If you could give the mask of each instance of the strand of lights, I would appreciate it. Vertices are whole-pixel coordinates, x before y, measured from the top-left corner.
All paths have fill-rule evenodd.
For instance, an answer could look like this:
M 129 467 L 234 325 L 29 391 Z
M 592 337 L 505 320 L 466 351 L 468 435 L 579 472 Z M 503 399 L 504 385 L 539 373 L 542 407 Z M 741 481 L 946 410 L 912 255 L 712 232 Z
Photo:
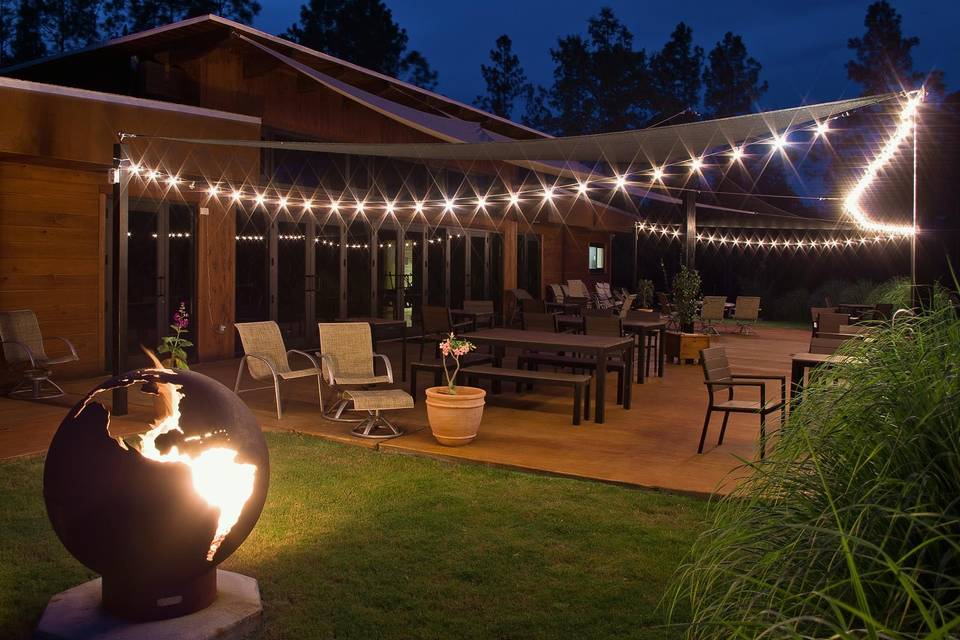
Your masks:
M 901 144 L 910 136 L 915 133 L 917 111 L 925 93 L 921 89 L 910 94 L 906 103 L 900 114 L 900 119 L 894 132 L 882 146 L 878 154 L 869 164 L 866 170 L 857 183 L 844 200 L 844 209 L 861 228 L 873 232 L 906 236 L 913 236 L 917 229 L 912 225 L 903 225 L 880 223 L 871 219 L 861 207 L 860 200 L 864 193 L 883 168 L 894 156 Z
M 126 160 L 122 168 L 148 183 L 163 184 L 172 189 L 184 188 L 205 193 L 208 199 L 228 199 L 235 203 L 247 203 L 257 207 L 275 206 L 280 210 L 300 210 L 306 213 L 322 208 L 333 214 L 346 210 L 361 214 L 379 210 L 391 215 L 401 210 L 408 210 L 420 215 L 428 209 L 440 209 L 444 213 L 456 213 L 457 208 L 480 210 L 495 202 L 518 208 L 526 200 L 551 203 L 558 197 L 587 197 L 591 189 L 625 190 L 630 186 L 648 188 L 662 184 L 671 168 L 685 167 L 685 174 L 706 172 L 712 168 L 743 160 L 747 155 L 748 148 L 765 147 L 768 153 L 786 153 L 790 135 L 803 132 L 810 134 L 812 142 L 826 137 L 830 120 L 823 120 L 810 125 L 756 139 L 728 149 L 715 151 L 638 171 L 525 189 L 480 195 L 442 197 L 434 200 L 418 199 L 407 201 L 392 199 L 354 200 L 351 205 L 344 205 L 341 198 L 330 198 L 326 204 L 319 203 L 315 197 L 297 197 L 273 187 L 244 186 L 227 188 L 220 184 L 210 184 L 198 187 L 197 182 L 185 180 L 179 176 Z M 891 137 L 855 188 L 844 200 L 844 206 L 860 227 L 867 231 L 881 234 L 912 235 L 913 228 L 900 225 L 887 225 L 871 221 L 859 207 L 859 198 L 881 168 L 894 154 L 898 146 L 913 130 L 916 110 L 922 97 L 921 90 L 907 94 L 908 102 L 902 113 L 896 133 Z M 723 158 L 723 164 L 708 161 Z M 815 198 L 822 201 L 834 198 Z
M 764 237 L 713 231 L 715 232 L 698 232 L 696 238 L 697 243 L 719 246 L 764 248 L 771 249 L 834 249 L 856 248 L 893 242 L 906 238 L 901 234 L 890 234 L 874 233 L 870 235 L 862 235 L 843 237 L 833 237 L 816 239 L 800 238 Z M 684 235 L 679 225 L 638 222 L 635 227 L 640 231 L 655 237 L 657 236 L 671 240 L 678 239 Z M 816 229 L 810 231 L 817 233 Z

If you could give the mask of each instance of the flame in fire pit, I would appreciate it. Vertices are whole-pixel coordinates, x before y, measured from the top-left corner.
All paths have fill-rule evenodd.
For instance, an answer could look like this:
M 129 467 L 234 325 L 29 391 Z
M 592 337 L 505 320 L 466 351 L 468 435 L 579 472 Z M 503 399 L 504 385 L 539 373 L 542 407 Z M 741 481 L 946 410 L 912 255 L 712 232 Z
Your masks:
M 211 542 L 206 559 L 211 561 L 225 538 L 239 519 L 245 503 L 253 493 L 256 470 L 256 465 L 236 463 L 237 450 L 219 446 L 204 449 L 196 456 L 181 451 L 175 445 L 165 452 L 161 452 L 157 445 L 157 438 L 172 432 L 184 433 L 179 425 L 180 415 L 179 404 L 183 396 L 180 385 L 161 382 L 158 386 L 159 397 L 163 402 L 164 410 L 150 430 L 141 435 L 139 452 L 143 457 L 160 462 L 185 464 L 190 470 L 194 489 L 206 502 L 220 511 L 216 532 Z M 201 437 L 193 437 L 184 440 L 195 440 Z M 210 437 L 212 432 L 202 437 Z

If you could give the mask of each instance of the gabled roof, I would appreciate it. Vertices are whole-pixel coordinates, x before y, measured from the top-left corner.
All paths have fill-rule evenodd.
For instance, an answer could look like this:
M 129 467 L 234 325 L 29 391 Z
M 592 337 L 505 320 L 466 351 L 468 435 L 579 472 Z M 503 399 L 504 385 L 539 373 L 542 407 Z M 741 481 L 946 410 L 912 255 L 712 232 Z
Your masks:
M 259 30 L 244 24 L 215 15 L 203 15 L 95 44 L 85 48 L 0 69 L 0 75 L 12 75 L 29 78 L 33 73 L 113 50 L 132 55 L 167 46 L 178 41 L 217 34 L 226 37 L 232 32 L 240 34 L 280 51 L 301 63 L 369 92 L 422 111 L 432 111 L 451 117 L 479 123 L 484 127 L 513 139 L 546 138 L 551 137 L 544 133 L 453 99 Z

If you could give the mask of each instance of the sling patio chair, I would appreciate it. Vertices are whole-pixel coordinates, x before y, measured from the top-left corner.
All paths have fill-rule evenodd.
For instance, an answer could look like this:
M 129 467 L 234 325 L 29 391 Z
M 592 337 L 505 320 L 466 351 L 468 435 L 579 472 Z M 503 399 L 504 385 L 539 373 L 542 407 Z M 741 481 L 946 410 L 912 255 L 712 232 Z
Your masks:
M 752 413 L 760 416 L 760 457 L 764 459 L 766 444 L 766 416 L 780 410 L 781 429 L 786 417 L 786 377 L 757 374 L 733 374 L 724 347 L 713 347 L 700 351 L 700 358 L 704 374 L 704 381 L 709 395 L 707 411 L 697 452 L 702 453 L 711 417 L 713 411 L 722 411 L 724 415 L 717 446 L 722 445 L 730 413 Z M 759 401 L 739 400 L 734 398 L 734 390 L 740 387 L 751 387 L 759 389 Z M 765 380 L 780 380 L 780 399 L 767 400 Z M 716 397 L 724 391 L 728 392 L 726 399 Z
M 286 350 L 278 324 L 272 321 L 235 323 L 245 353 L 240 360 L 233 393 L 239 394 L 251 391 L 273 388 L 275 396 L 277 420 L 282 419 L 282 403 L 281 384 L 287 381 L 315 376 L 317 380 L 319 407 L 323 409 L 320 366 L 313 356 L 303 351 L 293 349 Z M 243 389 L 239 389 L 245 368 L 252 380 L 261 381 L 270 380 L 272 385 Z M 309 367 L 295 370 L 291 368 L 288 357 L 292 354 L 300 355 L 310 363 Z
M 327 419 L 346 422 L 361 422 L 352 431 L 354 435 L 370 438 L 386 438 L 401 435 L 402 431 L 381 415 L 380 410 L 411 408 L 414 404 L 412 396 L 402 390 L 382 388 L 393 383 L 392 365 L 386 355 L 374 353 L 370 325 L 366 322 L 341 322 L 337 323 L 318 323 L 321 361 L 329 385 L 338 395 L 337 399 L 324 414 Z M 341 416 L 345 410 L 367 411 L 367 417 L 362 419 L 346 419 Z M 383 361 L 385 371 L 382 375 L 375 372 L 375 359 Z
M 617 306 L 617 303 L 611 291 L 610 284 L 605 282 L 599 282 L 595 284 L 595 292 L 594 299 L 596 307 L 600 309 L 611 309 Z
M 700 315 L 701 331 L 706 334 L 720 335 L 717 326 L 724 324 L 724 317 L 726 301 L 726 296 L 704 296 Z
M 22 380 L 7 394 L 12 397 L 28 397 L 32 399 L 44 399 L 62 396 L 65 392 L 50 379 L 52 365 L 63 364 L 79 360 L 74 346 L 68 339 L 61 337 L 50 337 L 65 344 L 70 353 L 64 355 L 51 357 L 45 351 L 43 338 L 36 315 L 32 310 L 17 310 L 0 313 L 0 343 L 4 359 L 8 367 L 22 375 Z
M 746 335 L 755 333 L 751 328 L 758 322 L 760 305 L 761 300 L 760 297 L 746 296 L 738 296 L 735 302 L 734 319 L 741 333 Z
M 582 280 L 577 279 L 567 280 L 568 294 L 569 297 L 580 298 L 589 300 L 591 296 L 588 289 Z
M 636 294 L 628 294 L 623 301 L 620 307 L 619 313 L 618 315 L 622 318 L 626 318 L 632 307 L 637 296 Z

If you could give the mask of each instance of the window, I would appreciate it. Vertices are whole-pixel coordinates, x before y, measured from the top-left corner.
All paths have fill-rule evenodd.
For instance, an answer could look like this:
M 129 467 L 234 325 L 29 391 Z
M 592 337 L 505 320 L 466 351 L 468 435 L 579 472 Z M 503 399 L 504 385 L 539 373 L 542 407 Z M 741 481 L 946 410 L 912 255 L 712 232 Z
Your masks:
M 605 246 L 601 244 L 591 243 L 589 246 L 588 263 L 589 271 L 592 273 L 603 273 L 605 269 Z

